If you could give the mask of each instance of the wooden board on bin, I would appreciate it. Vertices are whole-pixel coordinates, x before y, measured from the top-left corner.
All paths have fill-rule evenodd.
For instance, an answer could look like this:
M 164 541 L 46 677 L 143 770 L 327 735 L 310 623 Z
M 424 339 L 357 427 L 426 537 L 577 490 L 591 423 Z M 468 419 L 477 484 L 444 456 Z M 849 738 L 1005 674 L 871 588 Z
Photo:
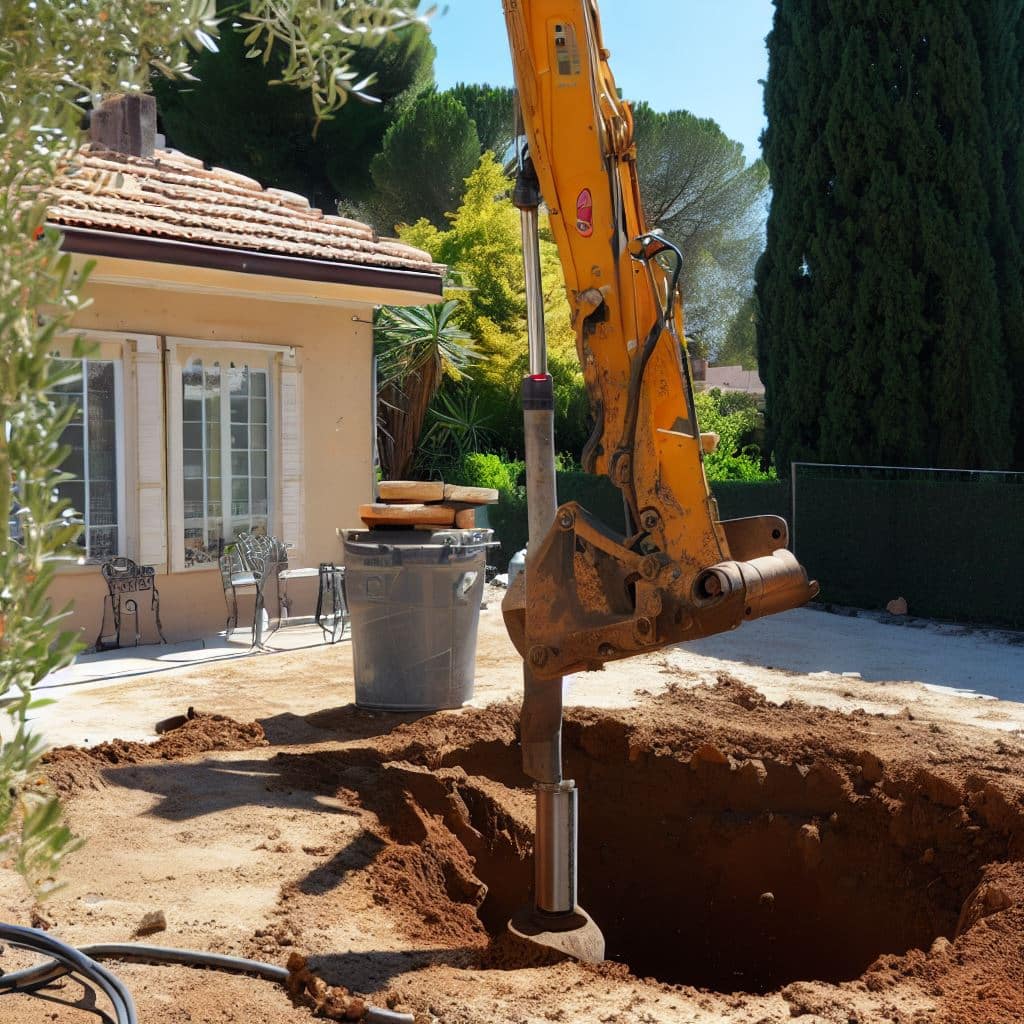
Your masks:
M 454 506 L 455 514 L 454 527 L 457 529 L 475 529 L 476 525 L 475 512 L 475 506 Z M 438 527 L 433 525 L 416 524 L 415 529 L 423 531 L 436 531 Z
M 440 481 L 380 481 L 378 485 L 378 495 L 380 502 L 401 502 L 420 503 L 439 502 L 445 499 L 445 484 Z
M 379 526 L 415 526 L 420 524 L 440 527 L 453 526 L 455 518 L 455 509 L 439 504 L 428 505 L 424 504 L 388 504 L 376 503 L 360 505 L 359 514 L 364 524 L 371 528 Z
M 499 493 L 496 489 L 446 484 L 444 488 L 444 500 L 446 501 L 477 505 L 498 503 Z

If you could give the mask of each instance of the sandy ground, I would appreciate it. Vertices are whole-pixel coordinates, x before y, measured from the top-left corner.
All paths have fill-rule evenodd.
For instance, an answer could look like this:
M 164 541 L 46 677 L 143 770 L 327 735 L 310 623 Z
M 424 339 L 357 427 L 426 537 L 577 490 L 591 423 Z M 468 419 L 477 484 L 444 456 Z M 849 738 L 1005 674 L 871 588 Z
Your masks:
M 566 683 L 566 706 L 629 707 L 640 692 L 661 693 L 669 683 L 690 686 L 726 670 L 777 703 L 796 698 L 829 708 L 896 714 L 909 706 L 923 720 L 950 720 L 1009 731 L 1024 729 L 1024 634 L 977 630 L 913 619 L 886 623 L 867 613 L 854 616 L 800 609 L 751 623 L 734 632 L 645 657 L 610 664 L 604 671 L 574 675 Z M 193 705 L 241 719 L 300 716 L 353 700 L 351 643 L 347 639 L 334 646 L 315 646 L 134 676 L 109 686 L 95 682 L 40 690 L 59 702 L 37 713 L 34 727 L 53 745 L 90 744 L 113 738 L 155 739 L 154 724 Z M 480 622 L 475 706 L 520 697 L 521 663 L 507 636 L 500 615 L 501 590 L 492 586 Z
M 63 888 L 42 910 L 55 934 L 74 943 L 129 940 L 144 913 L 163 909 L 169 925 L 150 942 L 253 956 L 283 964 L 291 950 L 307 952 L 326 979 L 410 1008 L 421 1022 L 660 1021 L 944 1024 L 1024 1020 L 1024 925 L 1017 865 L 1024 852 L 1022 705 L 1009 701 L 1024 684 L 1024 648 L 1011 637 L 930 626 L 916 628 L 804 610 L 742 628 L 738 633 L 574 677 L 567 686 L 569 766 L 582 783 L 582 900 L 601 907 L 620 963 L 531 967 L 490 940 L 529 887 L 530 796 L 517 772 L 514 727 L 520 672 L 494 596 L 481 621 L 475 710 L 426 716 L 365 713 L 355 708 L 349 643 L 140 676 L 108 686 L 65 687 L 56 706 L 42 710 L 36 725 L 53 744 L 92 745 L 118 737 L 155 738 L 155 723 L 192 707 L 263 728 L 210 733 L 149 750 L 126 745 L 57 759 L 49 777 L 66 792 L 69 822 L 87 844 L 66 862 Z M 182 969 L 119 965 L 147 1022 L 308 1022 L 312 1014 L 270 983 Z M 0 1022 L 96 1021 L 89 995 L 71 981 L 45 1001 L 0 997 Z M 0 873 L 6 920 L 29 924 L 33 910 L 17 877 Z M 731 893 L 750 890 L 751 905 L 735 906 Z M 810 934 L 782 922 L 812 921 Z M 702 893 L 718 899 L 710 918 Z

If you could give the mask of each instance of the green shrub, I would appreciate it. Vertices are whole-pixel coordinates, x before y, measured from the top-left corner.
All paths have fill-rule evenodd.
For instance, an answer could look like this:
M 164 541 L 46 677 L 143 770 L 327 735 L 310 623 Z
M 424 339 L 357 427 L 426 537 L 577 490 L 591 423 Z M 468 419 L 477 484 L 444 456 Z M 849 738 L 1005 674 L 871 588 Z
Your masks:
M 709 482 L 734 480 L 752 482 L 777 479 L 773 468 L 763 470 L 760 449 L 749 442 L 760 425 L 761 414 L 752 396 L 720 392 L 717 388 L 694 395 L 700 429 L 704 432 L 713 432 L 719 435 L 719 444 L 715 451 L 705 456 L 705 471 Z
M 522 461 L 510 460 L 504 456 L 491 453 L 473 452 L 463 455 L 453 466 L 450 475 L 450 482 L 468 486 L 486 487 L 498 490 L 503 496 L 513 494 L 519 489 L 518 481 L 526 465 Z

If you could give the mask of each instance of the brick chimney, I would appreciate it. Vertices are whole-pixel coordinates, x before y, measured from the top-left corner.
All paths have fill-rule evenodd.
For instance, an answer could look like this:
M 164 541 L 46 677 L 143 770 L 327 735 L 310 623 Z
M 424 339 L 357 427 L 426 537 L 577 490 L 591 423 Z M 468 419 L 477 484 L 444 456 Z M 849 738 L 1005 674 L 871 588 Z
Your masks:
M 133 93 L 110 96 L 105 99 L 91 113 L 89 124 L 89 136 L 92 143 L 112 151 L 139 157 L 152 158 L 156 139 L 156 104 L 153 95 Z

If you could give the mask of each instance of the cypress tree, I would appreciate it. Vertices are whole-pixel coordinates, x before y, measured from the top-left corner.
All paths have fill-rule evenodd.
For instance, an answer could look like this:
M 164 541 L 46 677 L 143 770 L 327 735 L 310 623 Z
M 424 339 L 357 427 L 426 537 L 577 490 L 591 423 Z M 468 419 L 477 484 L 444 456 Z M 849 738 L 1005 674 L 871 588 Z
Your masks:
M 792 459 L 956 467 L 1005 467 L 1013 456 L 1007 334 L 1014 316 L 1001 305 L 1005 295 L 1020 294 L 1002 257 L 1017 244 L 1010 223 L 1004 175 L 999 175 L 1001 126 L 992 105 L 1008 101 L 1010 75 L 981 70 L 993 45 L 981 30 L 995 7 L 968 0 L 777 0 L 765 97 L 769 124 L 763 140 L 773 188 L 765 254 L 758 267 L 759 353 L 766 386 L 770 437 L 782 468 Z
M 987 179 L 992 210 L 990 241 L 995 262 L 1011 392 L 1011 427 L 1015 443 L 1014 464 L 1024 470 L 1024 178 L 1024 108 L 1024 4 L 1019 0 L 988 0 L 983 4 L 972 4 L 969 8 L 979 48 L 983 85 L 992 133 L 992 144 Z

